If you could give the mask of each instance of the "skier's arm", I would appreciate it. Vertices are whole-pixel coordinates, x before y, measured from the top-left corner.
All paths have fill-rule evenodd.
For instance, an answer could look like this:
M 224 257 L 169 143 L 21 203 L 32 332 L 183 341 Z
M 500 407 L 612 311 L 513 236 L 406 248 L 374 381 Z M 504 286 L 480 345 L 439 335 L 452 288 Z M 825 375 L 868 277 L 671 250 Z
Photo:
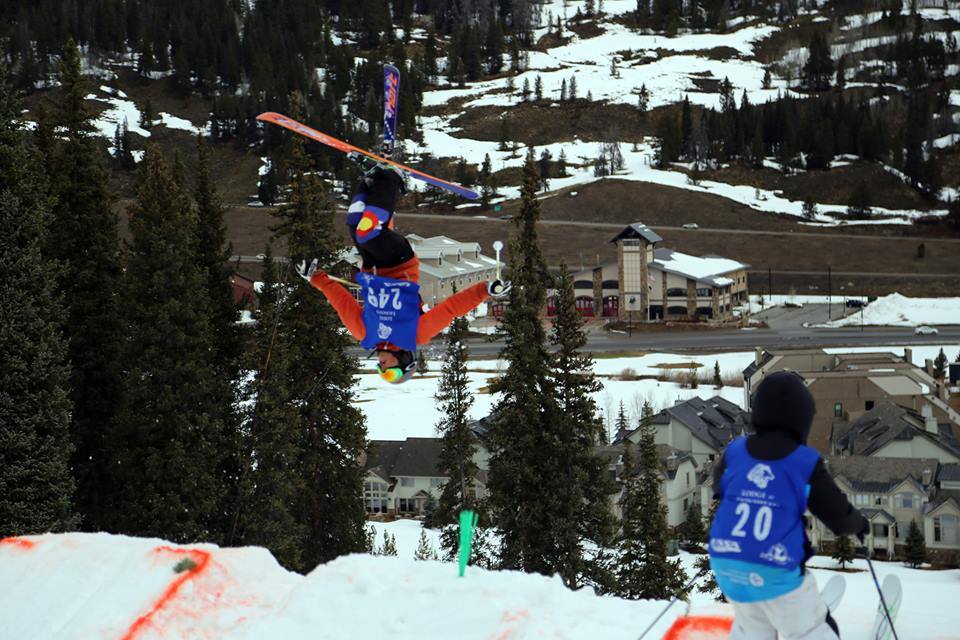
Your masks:
M 810 489 L 808 504 L 809 511 L 822 522 L 836 535 L 847 535 L 865 533 L 865 529 L 868 525 L 866 520 L 860 512 L 850 504 L 843 492 L 839 489 L 827 470 L 821 457 L 817 463 L 809 481 Z
M 462 316 L 474 309 L 489 296 L 486 283 L 481 282 L 449 297 L 422 315 L 419 320 L 416 343 L 424 344 L 439 333 L 457 317 Z
M 329 278 L 325 272 L 318 270 L 310 277 L 310 285 L 320 290 L 334 308 L 343 324 L 355 339 L 362 341 L 365 336 L 365 329 L 362 317 L 362 308 L 353 296 L 345 287 Z

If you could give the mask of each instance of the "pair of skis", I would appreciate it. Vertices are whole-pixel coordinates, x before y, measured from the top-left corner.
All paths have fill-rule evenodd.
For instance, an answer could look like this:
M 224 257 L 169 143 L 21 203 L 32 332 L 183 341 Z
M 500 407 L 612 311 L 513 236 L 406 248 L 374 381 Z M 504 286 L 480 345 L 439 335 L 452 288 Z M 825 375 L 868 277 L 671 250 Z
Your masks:
M 345 153 L 351 158 L 366 162 L 390 165 L 398 169 L 411 178 L 454 193 L 471 200 L 479 199 L 479 194 L 474 191 L 455 183 L 444 180 L 397 162 L 391 159 L 396 147 L 396 125 L 398 109 L 400 74 L 398 69 L 391 65 L 384 65 L 384 109 L 382 155 L 375 154 L 323 133 L 281 114 L 273 112 L 266 112 L 257 116 L 257 120 L 274 124 L 315 141 Z
M 678 617 L 664 636 L 664 640 L 691 640 L 695 638 L 699 640 L 727 638 L 733 621 L 733 617 L 713 615 L 689 615 Z M 893 634 L 889 622 L 895 620 L 902 601 L 902 591 L 901 584 L 897 576 L 890 574 L 885 577 L 881 590 L 884 597 L 878 605 L 873 626 L 869 636 L 870 640 L 893 640 Z M 831 577 L 819 594 L 830 612 L 835 612 L 845 592 L 846 582 L 844 576 L 837 574 Z M 883 609 L 886 602 L 887 612 Z

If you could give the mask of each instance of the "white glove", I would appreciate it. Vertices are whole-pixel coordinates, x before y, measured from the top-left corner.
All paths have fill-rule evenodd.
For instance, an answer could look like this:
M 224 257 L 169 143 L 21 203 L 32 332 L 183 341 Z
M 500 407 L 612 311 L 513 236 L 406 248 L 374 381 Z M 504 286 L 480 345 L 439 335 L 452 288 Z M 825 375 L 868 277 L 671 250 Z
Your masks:
M 504 281 L 496 279 L 488 283 L 487 290 L 490 296 L 496 299 L 501 299 L 506 297 L 509 293 L 512 287 L 512 283 L 509 281 Z
M 298 275 L 309 282 L 312 276 L 318 269 L 318 259 L 315 259 L 308 264 L 306 260 L 300 261 L 296 266 L 296 271 Z

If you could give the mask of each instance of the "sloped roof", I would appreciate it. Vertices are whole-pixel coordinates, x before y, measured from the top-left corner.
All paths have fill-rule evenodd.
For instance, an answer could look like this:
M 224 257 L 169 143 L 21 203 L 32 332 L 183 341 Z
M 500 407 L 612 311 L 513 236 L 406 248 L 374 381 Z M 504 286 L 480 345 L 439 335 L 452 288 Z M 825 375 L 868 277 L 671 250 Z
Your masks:
M 696 467 L 696 463 L 690 453 L 684 452 L 669 445 L 657 444 L 656 448 L 663 475 L 670 480 L 675 478 L 679 464 L 688 460 Z M 617 468 L 618 475 L 624 448 L 624 443 L 601 446 L 594 448 L 595 454 L 605 460 L 608 466 Z M 634 445 L 633 452 L 635 460 L 638 453 Z
M 918 483 L 923 484 L 925 470 L 930 472 L 929 480 L 935 479 L 939 464 L 938 460 L 933 458 L 891 458 L 864 456 L 827 456 L 825 460 L 829 473 L 834 477 L 843 476 L 855 490 L 867 492 L 883 493 L 887 492 L 908 478 L 912 478 Z
M 408 438 L 404 441 L 373 440 L 364 470 L 372 471 L 385 478 L 405 476 L 434 477 L 444 477 L 438 467 L 442 442 L 437 438 Z
M 690 429 L 694 436 L 716 450 L 720 450 L 734 438 L 748 431 L 749 413 L 744 411 L 737 405 L 719 396 L 706 399 L 695 397 L 677 404 L 654 415 L 653 424 L 669 424 L 671 420 L 676 420 Z M 617 439 L 622 440 L 637 432 L 635 428 L 628 433 L 619 435 Z
M 938 489 L 931 498 L 925 509 L 925 513 L 928 513 L 936 509 L 945 503 L 952 500 L 957 507 L 960 508 L 960 490 L 942 489 Z
M 750 266 L 734 260 L 717 257 L 699 257 L 663 248 L 654 250 L 654 260 L 650 263 L 650 267 L 681 276 L 714 286 L 727 286 L 733 284 L 733 280 L 724 275 L 728 273 L 748 268 Z
M 639 222 L 631 224 L 623 230 L 615 237 L 610 242 L 615 243 L 619 240 L 626 238 L 638 238 L 643 239 L 650 243 L 656 243 L 660 242 L 664 239 L 649 227 Z
M 940 470 L 938 476 L 938 481 L 956 482 L 960 482 L 960 463 L 946 463 L 940 465 Z
M 755 360 L 743 370 L 743 375 L 745 379 L 748 379 L 761 368 L 770 362 L 774 358 L 774 354 L 764 350 L 761 355 L 761 358 L 759 364 Z
M 869 508 L 859 508 L 860 511 L 867 519 L 872 521 L 878 515 L 886 518 L 888 522 L 896 522 L 896 518 L 883 509 Z
M 926 430 L 923 416 L 912 409 L 887 401 L 881 401 L 872 409 L 853 422 L 837 443 L 852 455 L 869 456 L 893 441 L 908 441 L 917 438 L 925 439 L 960 458 L 960 444 L 955 440 L 951 425 L 938 425 L 938 433 L 934 434 Z

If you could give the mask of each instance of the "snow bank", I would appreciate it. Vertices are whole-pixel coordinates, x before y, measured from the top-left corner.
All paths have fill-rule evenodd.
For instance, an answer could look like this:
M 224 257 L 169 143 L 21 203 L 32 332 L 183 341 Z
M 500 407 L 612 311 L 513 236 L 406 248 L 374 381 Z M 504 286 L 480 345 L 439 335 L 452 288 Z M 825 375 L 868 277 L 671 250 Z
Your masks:
M 410 520 L 378 525 L 397 536 L 399 557 L 346 556 L 318 567 L 307 576 L 287 572 L 262 548 L 220 548 L 213 545 L 174 545 L 160 540 L 98 534 L 72 533 L 0 540 L 0 637 L 13 639 L 110 640 L 216 639 L 221 640 L 342 640 L 348 638 L 389 638 L 396 640 L 584 639 L 633 640 L 665 606 L 664 601 L 631 601 L 595 595 L 589 588 L 571 592 L 555 577 L 469 568 L 465 578 L 457 578 L 454 563 L 412 561 L 419 524 Z M 881 581 L 887 573 L 897 574 L 904 586 L 904 605 L 895 625 L 901 638 L 956 638 L 956 602 L 960 594 L 960 570 L 930 571 L 908 569 L 897 563 L 874 562 Z M 849 563 L 846 594 L 834 614 L 846 640 L 868 640 L 878 599 L 864 561 Z M 690 612 L 730 614 L 730 608 L 714 603 L 708 594 L 691 594 Z M 807 563 L 821 586 L 834 574 L 835 561 L 818 555 Z M 648 637 L 657 639 L 687 607 L 681 603 L 664 616 Z M 689 574 L 696 556 L 680 553 L 679 559 Z M 436 545 L 436 531 L 428 533 Z
M 906 326 L 960 324 L 960 298 L 911 298 L 895 293 L 880 298 L 863 308 L 862 321 L 864 325 L 893 326 Z M 861 314 L 857 313 L 824 325 L 830 327 L 857 326 L 861 324 Z
M 512 572 L 489 572 L 470 567 L 466 578 L 458 578 L 454 563 L 416 562 L 409 557 L 346 556 L 318 567 L 306 577 L 283 570 L 264 548 L 222 549 L 212 545 L 178 546 L 161 541 L 100 534 L 71 533 L 4 540 L 0 548 L 0 616 L 3 638 L 57 638 L 61 640 L 104 638 L 131 640 L 199 638 L 242 640 L 343 640 L 347 638 L 390 638 L 398 640 L 525 638 L 576 639 L 590 637 L 630 640 L 664 605 L 658 601 L 640 602 L 598 597 L 590 590 L 570 591 L 556 578 Z M 674 619 L 668 614 L 652 637 L 658 637 Z M 177 573 L 174 568 L 186 558 L 194 564 Z

